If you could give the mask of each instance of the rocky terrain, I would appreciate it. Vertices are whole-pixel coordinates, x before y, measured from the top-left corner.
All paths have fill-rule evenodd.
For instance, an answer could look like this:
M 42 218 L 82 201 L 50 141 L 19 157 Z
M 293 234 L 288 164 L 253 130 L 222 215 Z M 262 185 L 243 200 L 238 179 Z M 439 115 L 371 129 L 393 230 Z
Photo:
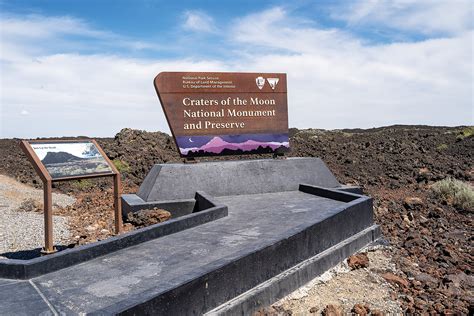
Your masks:
M 389 247 L 379 245 L 375 247 L 369 247 L 359 254 L 355 255 L 314 279 L 306 285 L 290 294 L 272 305 L 258 311 L 256 315 L 306 315 L 311 314 L 318 315 L 322 314 L 327 315 L 342 315 L 351 313 L 363 315 L 369 314 L 374 315 L 398 315 L 403 312 L 396 299 L 396 294 L 379 271 L 391 271 L 383 273 L 392 275 L 398 271 L 394 263 L 390 261 Z
M 302 130 L 290 129 L 291 156 L 322 157 L 341 183 L 359 185 L 374 198 L 375 220 L 381 227 L 384 236 L 390 243 L 390 258 L 396 269 L 396 274 L 386 275 L 391 271 L 380 269 L 379 274 L 391 283 L 402 310 L 409 313 L 441 313 L 474 314 L 473 285 L 473 205 L 439 193 L 434 184 L 444 179 L 456 179 L 467 185 L 471 193 L 474 182 L 474 129 L 467 127 L 393 126 L 366 130 L 335 130 L 331 131 L 312 129 Z M 134 192 L 153 164 L 182 161 L 170 136 L 159 132 L 153 133 L 124 129 L 113 138 L 97 140 L 122 173 L 125 192 Z M 55 190 L 74 195 L 77 200 L 75 204 L 55 211 L 60 215 L 70 215 L 70 228 L 75 243 L 84 243 L 109 237 L 113 229 L 113 220 L 111 180 L 103 179 L 70 182 L 57 184 Z M 13 177 L 24 183 L 40 187 L 41 182 L 19 148 L 15 140 L 0 140 L 0 173 Z M 265 155 L 246 157 L 227 157 L 223 159 L 257 158 Z M 284 304 L 275 313 L 286 313 Z M 126 229 L 134 229 L 134 225 L 128 224 Z

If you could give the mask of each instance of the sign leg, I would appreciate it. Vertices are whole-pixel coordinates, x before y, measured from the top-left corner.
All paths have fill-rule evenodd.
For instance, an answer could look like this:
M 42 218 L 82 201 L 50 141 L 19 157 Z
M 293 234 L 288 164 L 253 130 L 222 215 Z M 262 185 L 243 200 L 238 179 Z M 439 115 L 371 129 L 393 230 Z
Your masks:
M 122 231 L 123 226 L 122 219 L 121 198 L 121 183 L 120 174 L 115 174 L 113 178 L 114 178 L 114 200 L 115 222 L 115 232 L 118 236 Z
M 43 183 L 44 189 L 44 218 L 45 240 L 45 247 L 41 250 L 42 254 L 49 254 L 54 253 L 57 251 L 54 246 L 53 241 L 53 226 L 52 203 L 52 181 L 46 181 Z

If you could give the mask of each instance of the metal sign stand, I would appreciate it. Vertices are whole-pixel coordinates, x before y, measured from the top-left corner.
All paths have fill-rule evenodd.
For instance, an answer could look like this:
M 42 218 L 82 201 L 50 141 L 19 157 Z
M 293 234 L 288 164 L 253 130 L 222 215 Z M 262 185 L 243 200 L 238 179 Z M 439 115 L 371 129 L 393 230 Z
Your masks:
M 42 250 L 41 253 L 45 255 L 57 252 L 57 250 L 54 246 L 53 237 L 53 225 L 52 202 L 52 183 L 54 182 L 75 180 L 89 178 L 94 178 L 108 176 L 113 176 L 114 192 L 114 209 L 115 235 L 121 234 L 123 227 L 121 212 L 121 201 L 120 197 L 121 193 L 121 179 L 120 174 L 116 167 L 108 158 L 105 153 L 95 140 L 85 139 L 81 139 L 81 141 L 91 141 L 97 148 L 112 170 L 112 173 L 102 174 L 93 174 L 82 176 L 74 176 L 57 179 L 53 179 L 48 172 L 46 168 L 41 162 L 30 145 L 30 143 L 39 142 L 43 142 L 45 141 L 21 141 L 20 146 L 33 166 L 35 170 L 40 177 L 43 183 L 44 199 L 44 220 L 45 246 Z M 71 142 L 71 140 L 47 140 L 46 142 Z

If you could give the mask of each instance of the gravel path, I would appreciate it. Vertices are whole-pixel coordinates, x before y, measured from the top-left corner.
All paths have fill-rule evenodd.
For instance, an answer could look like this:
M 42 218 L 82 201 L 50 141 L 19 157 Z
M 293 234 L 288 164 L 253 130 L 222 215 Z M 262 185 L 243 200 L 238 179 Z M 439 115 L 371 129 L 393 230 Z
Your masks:
M 5 258 L 26 259 L 38 254 L 38 248 L 44 247 L 44 219 L 43 214 L 34 212 L 25 212 L 17 211 L 18 207 L 26 200 L 31 199 L 43 204 L 43 191 L 28 186 L 6 176 L 0 175 L 0 259 Z M 68 222 L 67 218 L 62 216 L 53 216 L 53 227 L 54 243 L 64 245 L 68 243 L 70 236 Z M 53 193 L 53 208 L 58 206 L 63 207 L 75 203 L 75 198 L 62 194 Z

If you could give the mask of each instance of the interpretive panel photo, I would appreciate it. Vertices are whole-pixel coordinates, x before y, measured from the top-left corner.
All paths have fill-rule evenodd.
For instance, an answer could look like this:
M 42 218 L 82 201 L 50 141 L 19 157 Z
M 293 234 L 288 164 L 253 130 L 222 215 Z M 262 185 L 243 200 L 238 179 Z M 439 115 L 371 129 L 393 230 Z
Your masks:
M 233 155 L 271 153 L 282 153 L 289 150 L 287 97 L 286 74 L 280 73 L 225 73 L 191 72 L 162 72 L 155 79 L 154 84 L 181 157 Z
M 92 141 L 84 141 L 82 142 L 32 142 L 30 145 L 41 162 L 45 167 L 52 178 L 56 179 L 91 175 L 98 174 L 112 174 L 113 171 L 96 146 Z

